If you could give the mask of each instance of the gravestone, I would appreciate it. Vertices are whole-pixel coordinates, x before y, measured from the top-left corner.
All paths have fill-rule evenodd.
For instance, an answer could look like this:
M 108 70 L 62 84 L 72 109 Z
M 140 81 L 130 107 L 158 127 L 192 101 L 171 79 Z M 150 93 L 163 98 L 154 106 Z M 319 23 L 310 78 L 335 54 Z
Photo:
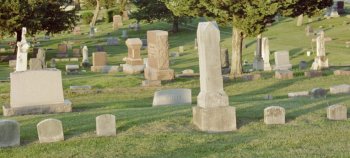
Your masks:
M 292 68 L 292 65 L 290 63 L 289 56 L 289 52 L 287 51 L 279 51 L 275 52 L 275 70 L 288 70 Z
M 120 36 L 124 39 L 127 39 L 128 38 L 128 34 L 127 30 L 122 30 L 122 36 Z
M 57 52 L 56 57 L 62 58 L 63 57 L 68 57 L 68 49 L 67 44 L 59 44 L 58 47 L 58 54 Z
M 88 85 L 83 85 L 85 86 L 70 86 L 70 91 L 71 93 L 82 94 L 86 93 L 91 92 L 92 87 Z
M 123 18 L 122 16 L 123 20 L 129 20 L 128 11 L 123 11 Z
M 94 27 L 92 26 L 90 26 L 90 29 L 89 34 L 90 38 L 94 37 L 95 36 L 95 32 L 96 32 Z
M 45 119 L 37 124 L 37 131 L 40 144 L 41 143 L 49 143 L 54 142 L 63 141 L 64 139 L 63 129 L 61 121 L 56 119 Z
M 328 62 L 328 58 L 326 57 L 325 42 L 324 32 L 322 30 L 319 34 L 319 35 L 316 40 L 317 54 L 311 68 L 313 70 L 321 70 L 325 68 L 328 68 L 329 66 Z
M 16 60 L 9 60 L 9 67 L 12 68 L 16 68 Z
M 171 89 L 167 90 L 163 90 L 155 92 L 153 100 L 153 107 L 157 106 L 174 105 L 191 105 L 192 103 L 191 89 Z
M 236 122 L 236 113 L 234 107 L 229 106 L 229 99 L 225 92 L 223 88 L 223 78 L 221 73 L 220 52 L 220 32 L 218 27 L 215 22 L 201 22 L 198 24 L 197 35 L 198 43 L 199 59 L 200 81 L 200 92 L 197 98 L 197 106 L 193 107 L 193 122 L 201 131 L 212 132 L 224 132 L 233 131 L 237 129 Z
M 73 32 L 74 35 L 81 35 L 81 28 L 79 26 L 75 26 L 77 27 L 74 27 Z
M 104 51 L 104 47 L 100 45 L 96 45 L 96 51 L 99 52 L 103 52 Z
M 70 75 L 71 74 L 79 74 L 79 65 L 66 65 L 66 74 Z
M 320 77 L 323 75 L 322 71 L 320 71 L 310 70 L 312 71 L 308 71 L 304 72 L 304 76 L 309 78 Z
M 105 115 L 101 115 L 97 117 L 96 118 L 96 132 L 97 136 L 115 136 L 116 134 L 116 125 L 115 116 L 110 114 L 103 114 Z
M 263 62 L 264 60 L 264 65 L 263 70 L 266 71 L 271 71 L 272 69 L 271 65 L 270 64 L 270 56 L 269 43 L 269 39 L 267 37 L 263 37 L 265 38 L 262 38 L 262 43 L 261 47 Z
M 326 98 L 327 92 L 325 89 L 321 88 L 315 88 L 311 90 L 310 94 L 312 99 L 322 98 Z
M 336 4 L 337 2 L 336 6 L 337 4 L 337 9 L 338 13 L 342 14 L 345 13 L 344 5 L 345 7 L 344 2 L 345 1 L 337 1 Z
M 305 61 L 300 61 L 299 65 L 299 69 L 302 70 L 306 69 L 308 66 L 307 62 Z
M 305 29 L 306 35 L 307 36 L 313 35 L 314 33 L 314 32 L 313 28 L 309 25 L 307 25 Z
M 256 47 L 255 56 L 253 64 L 253 69 L 256 70 L 263 70 L 264 68 L 264 62 L 262 56 L 262 39 L 261 35 L 262 34 L 258 35 L 257 39 L 257 43 Z
M 38 51 L 38 53 L 36 57 L 40 62 L 41 64 L 41 66 L 43 69 L 46 68 L 46 61 L 45 63 L 46 59 L 46 52 L 43 48 L 39 48 Z
M 334 75 L 339 76 L 350 76 L 350 71 L 342 70 L 336 70 L 335 72 L 334 70 Z
M 36 58 L 36 57 L 38 53 L 39 48 L 35 47 L 33 49 L 32 58 Z
M 310 91 L 303 91 L 299 92 L 294 92 L 288 93 L 288 97 L 291 98 L 306 97 L 308 97 L 310 95 L 309 92 Z
M 184 46 L 179 46 L 179 53 L 184 53 Z
M 107 40 L 107 45 L 113 45 L 111 46 L 115 45 L 118 45 L 119 43 L 117 38 L 113 37 L 108 37 Z
M 25 27 L 23 27 L 22 30 L 22 40 L 19 42 L 17 42 L 17 50 L 16 67 L 16 71 L 25 71 L 27 70 L 28 50 L 30 46 L 26 39 L 25 34 L 26 36 L 27 31 Z
M 264 120 L 265 124 L 269 125 L 278 124 L 285 124 L 285 109 L 281 107 L 277 106 L 271 106 L 264 109 Z
M 327 118 L 330 120 L 347 120 L 347 107 L 344 105 L 340 104 L 336 104 L 336 105 L 329 106 L 327 109 Z
M 0 148 L 2 147 L 6 147 L 19 146 L 20 144 L 20 126 L 18 122 L 13 120 L 0 120 Z
M 94 52 L 92 55 L 92 59 L 93 65 L 91 67 L 91 71 L 93 72 L 110 73 L 118 72 L 120 71 L 120 67 L 118 66 L 111 66 L 107 65 L 107 53 L 105 52 Z
M 32 70 L 42 70 L 43 69 L 42 64 L 40 60 L 36 58 L 31 58 L 29 61 L 29 69 Z
M 147 31 L 147 35 L 148 55 L 148 66 L 144 69 L 144 74 L 146 81 L 143 81 L 142 85 L 145 86 L 159 86 L 161 85 L 161 81 L 166 80 L 173 80 L 174 78 L 174 70 L 170 69 L 169 66 L 169 52 L 168 47 L 169 49 L 168 38 L 168 32 L 166 31 L 157 30 L 153 30 L 151 31 Z
M 117 29 L 123 26 L 122 20 L 122 17 L 119 15 L 114 15 L 113 17 L 113 21 L 112 25 L 113 23 L 113 29 L 115 30 L 119 30 Z
M 221 67 L 222 69 L 227 68 L 231 67 L 230 66 L 229 60 L 229 56 L 228 49 L 226 48 L 222 48 L 221 47 L 220 52 Z
M 141 53 L 142 41 L 138 38 L 131 38 L 126 41 L 126 44 L 128 48 L 128 56 L 126 59 L 126 64 L 123 65 L 123 72 L 127 74 L 138 74 L 144 71 L 145 65 L 144 67 L 143 61 L 141 58 Z
M 140 31 L 141 27 L 142 26 L 138 23 L 136 23 L 134 27 L 134 31 Z
M 70 100 L 64 100 L 62 82 L 61 71 L 54 69 L 47 69 L 45 70 L 35 71 L 31 70 L 20 72 L 15 72 L 10 74 L 11 81 L 10 90 L 10 105 L 3 106 L 3 110 L 4 116 L 9 116 L 29 114 L 54 113 L 67 112 L 71 112 L 72 109 Z
M 86 67 L 90 66 L 90 63 L 88 57 L 88 47 L 86 46 L 84 46 L 82 50 L 83 57 L 82 62 L 82 64 L 81 65 L 86 68 Z
M 194 49 L 197 50 L 198 48 L 197 38 L 195 38 L 194 41 Z
M 56 62 L 54 58 L 53 57 L 50 61 L 50 67 L 52 68 L 56 68 Z
M 81 53 L 80 48 L 74 48 L 73 51 L 73 55 L 72 53 L 73 57 L 81 57 Z
M 275 73 L 275 78 L 278 79 L 293 79 L 294 75 L 293 77 L 293 71 L 287 70 L 276 70 Z
M 346 84 L 341 84 L 343 85 L 338 85 L 330 87 L 330 94 L 350 94 L 350 85 Z

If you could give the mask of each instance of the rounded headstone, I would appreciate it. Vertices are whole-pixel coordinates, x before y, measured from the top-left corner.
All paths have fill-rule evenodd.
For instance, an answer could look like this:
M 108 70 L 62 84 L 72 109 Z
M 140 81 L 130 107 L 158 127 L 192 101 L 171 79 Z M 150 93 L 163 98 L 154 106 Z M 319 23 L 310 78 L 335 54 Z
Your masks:
M 269 124 L 267 125 L 274 124 L 285 124 L 285 109 L 281 107 L 277 106 L 271 106 L 264 109 L 264 120 L 265 124 Z
M 0 147 L 7 147 L 16 146 L 20 145 L 20 128 L 19 123 L 13 120 L 0 120 Z
M 105 114 L 96 117 L 96 132 L 97 136 L 115 136 L 116 134 L 116 129 L 115 116 L 110 114 Z
M 45 119 L 37 124 L 37 129 L 39 141 L 40 143 L 44 143 L 55 142 L 64 140 L 64 137 L 62 124 L 60 120 L 54 119 Z

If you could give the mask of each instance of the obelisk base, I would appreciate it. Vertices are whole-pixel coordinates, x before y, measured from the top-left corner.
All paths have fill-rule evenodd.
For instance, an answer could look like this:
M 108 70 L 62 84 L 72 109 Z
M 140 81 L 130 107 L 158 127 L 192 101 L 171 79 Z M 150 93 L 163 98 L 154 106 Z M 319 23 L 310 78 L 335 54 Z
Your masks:
M 193 123 L 202 131 L 215 133 L 222 132 L 228 132 L 237 130 L 236 123 L 236 116 L 235 107 L 227 106 L 217 107 L 203 108 L 198 106 L 194 106 L 192 110 L 193 110 Z

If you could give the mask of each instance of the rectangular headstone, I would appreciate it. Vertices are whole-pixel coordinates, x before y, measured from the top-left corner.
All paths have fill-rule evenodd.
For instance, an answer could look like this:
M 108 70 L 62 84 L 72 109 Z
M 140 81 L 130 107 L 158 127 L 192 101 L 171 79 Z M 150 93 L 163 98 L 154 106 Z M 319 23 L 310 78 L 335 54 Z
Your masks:
M 103 66 L 107 65 L 107 53 L 105 52 L 95 52 L 92 54 L 93 66 Z
M 19 146 L 20 144 L 20 127 L 19 123 L 13 120 L 0 120 L 0 148 L 2 147 L 6 147 Z
M 37 131 L 40 144 L 41 143 L 48 143 L 62 141 L 64 140 L 63 127 L 61 121 L 56 119 L 46 119 L 37 124 Z
M 328 107 L 327 110 L 327 118 L 330 120 L 347 120 L 347 107 L 345 105 L 337 104 L 338 105 L 333 105 Z
M 105 115 L 101 115 L 97 117 L 96 118 L 96 132 L 97 136 L 115 136 L 116 134 L 116 129 L 115 116 L 110 114 L 103 114 Z
M 341 84 L 343 85 L 338 85 L 330 87 L 330 93 L 333 94 L 350 94 L 350 85 L 346 84 Z
M 155 92 L 153 102 L 153 106 L 157 106 L 172 105 L 191 105 L 192 102 L 191 89 L 171 89 L 167 90 L 163 90 Z
M 265 124 L 271 125 L 272 124 L 285 124 L 285 109 L 281 107 L 275 106 L 270 106 L 272 107 L 268 107 L 264 109 L 264 120 Z
M 29 64 L 30 70 L 42 70 L 43 68 L 42 61 L 38 60 L 40 59 L 34 58 L 32 58 L 29 60 Z
M 288 70 L 292 68 L 292 65 L 290 63 L 289 56 L 289 52 L 287 51 L 277 51 L 279 52 L 275 52 L 275 70 Z

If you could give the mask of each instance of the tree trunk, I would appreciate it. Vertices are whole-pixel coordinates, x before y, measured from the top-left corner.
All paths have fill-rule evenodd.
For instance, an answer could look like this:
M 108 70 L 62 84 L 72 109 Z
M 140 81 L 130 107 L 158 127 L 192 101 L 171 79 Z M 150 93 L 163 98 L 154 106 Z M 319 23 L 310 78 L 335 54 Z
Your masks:
M 240 30 L 236 28 L 233 28 L 232 37 L 232 57 L 230 77 L 233 78 L 235 78 L 240 76 L 243 74 L 242 63 L 242 46 L 244 38 L 243 36 L 243 32 Z
M 98 0 L 96 0 L 96 9 L 95 7 L 94 15 L 91 21 L 90 26 L 91 27 L 95 27 L 97 19 L 100 9 L 100 1 Z
M 20 29 L 16 31 L 16 39 L 14 53 L 16 56 L 17 52 L 17 48 L 18 50 L 17 43 L 18 41 L 19 43 L 22 39 L 22 29 Z
M 299 26 L 297 27 L 302 26 L 303 22 L 303 14 L 302 14 L 298 16 L 297 21 L 297 26 Z
M 173 22 L 172 31 L 175 33 L 179 32 L 179 17 L 175 16 Z

